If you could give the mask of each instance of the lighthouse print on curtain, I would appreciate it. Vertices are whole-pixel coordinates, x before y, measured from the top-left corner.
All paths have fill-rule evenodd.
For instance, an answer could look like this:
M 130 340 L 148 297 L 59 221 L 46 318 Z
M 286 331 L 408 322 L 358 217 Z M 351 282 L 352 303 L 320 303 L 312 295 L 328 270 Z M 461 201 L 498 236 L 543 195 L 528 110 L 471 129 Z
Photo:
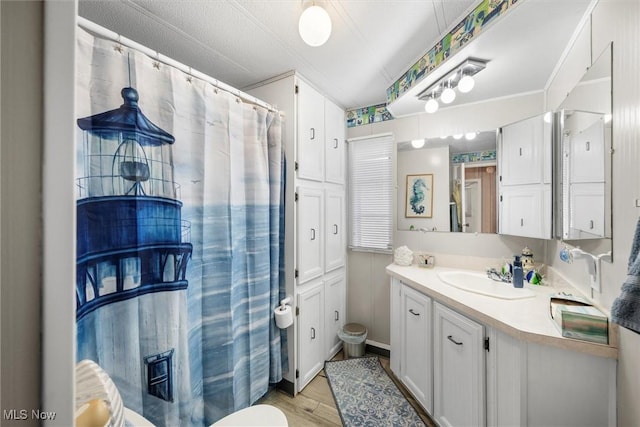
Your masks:
M 251 404 L 282 378 L 284 340 L 271 315 L 284 293 L 283 269 L 284 195 L 281 119 L 278 113 L 244 102 L 234 95 L 129 48 L 78 29 L 77 84 L 77 282 L 77 360 L 90 359 L 99 364 L 115 382 L 126 406 L 159 426 L 204 426 Z

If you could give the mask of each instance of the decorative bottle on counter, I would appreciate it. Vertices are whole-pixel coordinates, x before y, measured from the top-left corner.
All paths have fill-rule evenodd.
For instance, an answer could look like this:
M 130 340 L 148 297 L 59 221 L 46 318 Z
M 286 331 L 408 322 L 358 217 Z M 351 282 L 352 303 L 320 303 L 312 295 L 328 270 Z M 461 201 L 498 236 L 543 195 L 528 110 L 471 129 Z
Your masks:
M 523 288 L 523 270 L 521 258 L 519 255 L 515 255 L 513 265 L 513 286 L 516 288 Z

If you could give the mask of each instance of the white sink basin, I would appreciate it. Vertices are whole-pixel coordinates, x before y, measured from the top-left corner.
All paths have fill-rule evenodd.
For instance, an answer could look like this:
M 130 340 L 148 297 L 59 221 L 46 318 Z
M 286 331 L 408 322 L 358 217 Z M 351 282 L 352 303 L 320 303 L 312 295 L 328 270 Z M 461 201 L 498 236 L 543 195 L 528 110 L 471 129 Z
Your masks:
M 511 283 L 500 282 L 490 279 L 481 273 L 462 271 L 448 271 L 444 272 L 438 272 L 439 279 L 452 286 L 466 291 L 493 297 L 503 299 L 521 299 L 535 297 L 535 293 L 529 289 L 523 288 L 514 288 Z

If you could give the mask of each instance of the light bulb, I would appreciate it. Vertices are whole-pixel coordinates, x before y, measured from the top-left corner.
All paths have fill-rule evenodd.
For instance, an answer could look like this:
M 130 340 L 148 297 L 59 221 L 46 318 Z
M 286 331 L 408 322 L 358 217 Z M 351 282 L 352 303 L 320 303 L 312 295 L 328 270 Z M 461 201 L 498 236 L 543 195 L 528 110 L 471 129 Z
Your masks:
M 411 145 L 416 149 L 421 148 L 425 145 L 425 140 L 423 139 L 416 139 L 411 141 Z
M 446 104 L 448 104 L 454 101 L 456 96 L 455 91 L 450 87 L 446 87 L 443 91 L 440 97 L 441 101 Z
M 458 140 L 462 138 L 463 136 L 463 134 L 454 134 L 453 137 L 454 139 Z
M 443 140 L 448 138 L 448 136 L 444 135 L 445 136 L 440 136 L 441 140 L 442 138 Z
M 458 89 L 461 93 L 465 93 L 470 92 L 473 88 L 475 84 L 475 80 L 471 76 L 467 75 L 464 75 L 461 79 L 458 84 Z
M 323 45 L 328 39 L 331 33 L 332 26 L 330 18 L 328 14 L 321 6 L 313 5 L 304 10 L 299 19 L 299 33 L 304 42 L 311 46 L 315 47 Z
M 467 132 L 469 133 L 465 133 L 465 139 L 468 140 L 472 140 L 476 138 L 476 132 Z
M 426 102 L 425 107 L 425 111 L 428 113 L 433 113 L 437 111 L 439 107 L 438 101 L 433 98 L 431 98 Z

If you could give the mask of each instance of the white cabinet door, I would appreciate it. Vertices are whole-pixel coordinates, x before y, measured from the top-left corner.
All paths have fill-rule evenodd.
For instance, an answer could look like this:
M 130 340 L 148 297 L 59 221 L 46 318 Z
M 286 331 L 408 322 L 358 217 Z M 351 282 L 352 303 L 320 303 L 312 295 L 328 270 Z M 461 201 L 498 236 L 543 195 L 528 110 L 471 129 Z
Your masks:
M 343 191 L 330 190 L 326 190 L 325 195 L 325 273 L 338 268 L 345 266 L 346 250 L 345 229 L 344 225 L 345 219 L 345 199 Z
M 324 177 L 324 150 L 325 145 L 324 126 L 324 97 L 312 87 L 300 79 L 298 82 L 298 118 L 297 122 L 298 126 L 297 132 L 298 136 L 297 147 L 298 178 L 319 181 L 323 181 Z
M 536 238 L 551 238 L 550 197 L 550 190 L 549 185 L 543 184 L 537 185 L 528 185 L 501 187 L 500 202 L 499 233 L 503 234 Z
M 484 333 L 483 326 L 448 308 L 436 302 L 434 306 L 434 415 L 440 426 L 485 426 L 485 364 L 483 343 Z
M 599 120 L 583 130 L 572 135 L 567 136 L 570 148 L 570 183 L 605 182 L 605 139 L 604 122 Z
M 325 181 L 338 184 L 344 184 L 345 180 L 345 115 L 344 111 L 330 101 L 325 99 Z
M 603 181 L 602 183 L 577 183 L 570 186 L 570 235 L 566 238 L 591 238 L 604 237 L 605 219 L 605 212 L 604 199 L 605 185 Z
M 338 335 L 345 322 L 346 296 L 345 275 L 343 271 L 325 280 L 325 329 L 326 333 L 325 348 L 326 346 L 325 357 L 328 361 L 339 351 L 342 343 Z
M 298 293 L 298 307 L 299 311 L 298 320 L 298 358 L 299 368 L 298 391 L 300 391 L 308 384 L 323 367 L 324 361 L 323 325 L 324 319 L 324 283 L 321 281 L 310 285 Z
M 431 324 L 432 307 L 430 298 L 403 284 L 402 289 L 402 332 L 401 343 L 402 353 L 400 365 L 401 380 L 422 406 L 431 414 L 433 413 L 432 353 Z
M 298 285 L 323 275 L 324 269 L 323 225 L 324 221 L 323 190 L 315 188 L 305 187 L 300 186 L 297 192 L 298 197 L 297 206 L 297 255 Z
M 544 135 L 544 121 L 541 115 L 502 127 L 500 163 L 501 184 L 506 185 L 516 185 L 538 183 L 543 183 L 544 162 L 547 158 L 546 153 L 551 151 L 551 144 Z

